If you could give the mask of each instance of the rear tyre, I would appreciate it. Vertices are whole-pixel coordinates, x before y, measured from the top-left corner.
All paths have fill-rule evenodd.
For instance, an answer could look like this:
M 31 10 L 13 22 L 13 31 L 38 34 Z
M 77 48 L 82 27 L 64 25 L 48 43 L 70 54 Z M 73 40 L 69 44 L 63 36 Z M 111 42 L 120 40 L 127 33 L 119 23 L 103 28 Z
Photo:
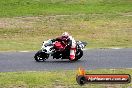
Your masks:
M 37 62 L 44 62 L 49 56 L 49 55 L 43 52 L 41 51 L 43 50 L 39 50 L 35 55 L 34 57 Z

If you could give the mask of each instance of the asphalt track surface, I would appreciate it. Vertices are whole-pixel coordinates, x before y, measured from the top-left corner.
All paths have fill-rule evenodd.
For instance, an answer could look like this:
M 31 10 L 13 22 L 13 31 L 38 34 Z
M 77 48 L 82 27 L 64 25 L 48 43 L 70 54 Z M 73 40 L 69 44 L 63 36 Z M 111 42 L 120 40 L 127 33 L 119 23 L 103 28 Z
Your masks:
M 75 70 L 80 66 L 86 69 L 99 69 L 112 68 L 110 69 L 119 68 L 132 68 L 132 48 L 127 48 L 125 49 L 89 49 L 84 51 L 84 55 L 79 61 L 75 62 L 69 62 L 68 60 L 52 59 L 52 57 L 50 57 L 47 61 L 43 62 L 36 62 L 33 57 L 36 52 L 0 52 L 0 72 L 4 72 L 27 71 L 37 71 L 54 70 Z

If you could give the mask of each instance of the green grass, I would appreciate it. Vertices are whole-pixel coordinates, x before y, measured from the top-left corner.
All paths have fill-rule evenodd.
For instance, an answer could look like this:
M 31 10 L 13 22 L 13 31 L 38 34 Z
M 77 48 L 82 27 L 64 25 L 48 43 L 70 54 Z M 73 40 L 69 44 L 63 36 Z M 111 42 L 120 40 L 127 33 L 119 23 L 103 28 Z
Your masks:
M 76 76 L 77 72 L 76 70 L 72 71 L 67 71 L 63 70 L 65 71 L 48 71 L 38 72 L 40 71 L 36 72 L 5 72 L 7 73 L 1 72 L 0 75 L 0 88 L 19 88 L 17 87 L 22 88 L 59 88 L 57 87 L 62 88 L 110 88 L 108 87 L 113 88 L 125 88 L 132 87 L 132 83 L 126 84 L 87 84 L 83 86 L 79 86 L 76 81 Z M 120 69 L 112 70 L 106 69 L 108 70 L 104 69 L 98 69 L 96 70 L 89 70 L 88 69 L 87 74 L 130 74 L 132 77 L 132 70 L 130 69 Z
M 128 12 L 132 11 L 132 6 L 131 8 L 132 2 L 131 0 L 108 0 L 110 1 L 104 0 L 73 0 L 69 1 L 61 0 L 50 0 L 52 1 L 46 0 L 1 0 L 0 3 L 0 12 L 1 12 L 0 16 L 3 17 L 21 16 L 26 16 L 43 15 L 66 14 L 70 14 L 87 13 L 113 13 L 124 12 Z
M 85 41 L 90 43 L 87 47 L 88 48 L 98 48 L 119 47 L 126 47 L 124 48 L 132 47 L 132 1 L 130 0 L 1 0 L 0 3 L 0 51 L 9 51 L 30 50 L 38 50 L 41 46 L 42 41 L 50 38 L 54 38 L 60 35 L 65 31 L 69 32 L 76 40 L 80 40 Z

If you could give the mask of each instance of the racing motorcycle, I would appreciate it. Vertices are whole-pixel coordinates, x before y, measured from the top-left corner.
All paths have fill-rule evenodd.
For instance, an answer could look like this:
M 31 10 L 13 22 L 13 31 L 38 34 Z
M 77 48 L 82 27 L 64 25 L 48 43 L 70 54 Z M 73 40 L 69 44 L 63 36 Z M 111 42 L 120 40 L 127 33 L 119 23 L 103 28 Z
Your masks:
M 44 61 L 49 58 L 50 55 L 53 56 L 53 59 L 69 59 L 71 61 L 76 61 L 82 57 L 83 55 L 83 50 L 81 49 L 86 48 L 84 47 L 88 44 L 86 42 L 78 41 L 76 41 L 76 50 L 75 59 L 71 60 L 69 56 L 70 56 L 70 46 L 66 46 L 64 45 L 60 42 L 56 41 L 57 42 L 52 42 L 50 38 L 49 40 L 43 42 L 41 49 L 42 50 L 40 50 L 36 53 L 34 57 L 37 62 L 40 62 Z

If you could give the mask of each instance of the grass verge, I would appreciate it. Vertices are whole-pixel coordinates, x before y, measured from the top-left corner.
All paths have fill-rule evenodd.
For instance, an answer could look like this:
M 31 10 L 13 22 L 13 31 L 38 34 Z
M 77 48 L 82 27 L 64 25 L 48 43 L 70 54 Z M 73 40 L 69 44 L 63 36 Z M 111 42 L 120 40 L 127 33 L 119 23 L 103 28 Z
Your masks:
M 65 31 L 69 32 L 76 40 L 80 40 L 88 42 L 90 44 L 86 47 L 89 48 L 97 48 L 118 47 L 123 47 L 125 48 L 132 47 L 132 1 L 130 0 L 21 0 L 1 0 L 0 3 L 0 36 L 0 51 L 10 51 L 31 50 L 37 50 L 40 48 L 42 41 L 50 38 L 54 38 L 60 35 Z
M 80 40 L 88 42 L 88 44 L 87 48 L 98 48 L 117 47 L 123 47 L 125 48 L 132 47 L 132 17 L 130 16 L 118 15 L 112 18 L 112 14 L 91 14 L 87 15 L 85 14 L 81 14 L 79 15 L 62 15 L 48 16 L 28 17 L 3 18 L 0 18 L 1 24 L 2 24 L 0 30 L 0 50 L 2 51 L 6 51 L 33 50 L 38 50 L 41 46 L 42 41 L 52 38 L 58 37 L 60 35 L 65 31 L 69 32 L 76 40 Z
M 79 86 L 76 82 L 75 78 L 77 73 L 77 71 L 73 70 L 75 71 L 68 71 L 64 70 L 66 71 L 46 71 L 38 72 L 40 71 L 36 72 L 5 72 L 7 73 L 1 72 L 0 75 L 0 88 L 19 88 L 17 87 L 22 88 L 128 88 L 132 87 L 132 83 L 126 84 L 87 84 L 83 86 Z M 87 73 L 90 74 L 130 74 L 132 77 L 132 70 L 130 69 L 99 69 L 95 70 L 88 70 Z

